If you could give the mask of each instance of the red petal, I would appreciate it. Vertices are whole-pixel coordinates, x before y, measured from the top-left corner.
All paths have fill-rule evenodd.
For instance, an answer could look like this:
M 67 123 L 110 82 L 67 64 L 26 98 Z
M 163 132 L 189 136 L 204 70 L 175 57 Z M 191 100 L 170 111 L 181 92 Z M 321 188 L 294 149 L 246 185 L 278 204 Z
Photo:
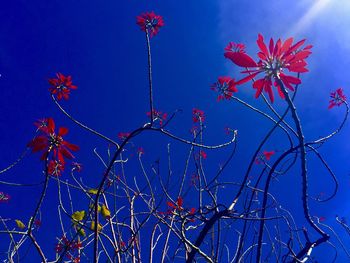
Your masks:
M 55 123 L 53 119 L 52 118 L 48 118 L 47 120 L 47 124 L 48 132 L 50 133 L 54 133 L 55 127 Z
M 58 150 L 58 154 L 60 158 L 60 155 L 62 155 L 69 159 L 73 159 L 74 157 L 74 156 L 71 152 L 66 149 L 62 147 Z M 60 161 L 62 160 L 60 159 L 59 159 Z
M 65 93 L 61 93 L 64 99 L 67 100 L 69 99 L 69 93 L 63 92 Z
M 57 73 L 57 76 L 61 82 L 64 82 L 65 80 L 65 76 L 63 74 L 59 73 Z
M 232 62 L 241 67 L 256 67 L 258 66 L 256 62 L 248 55 L 244 53 L 239 52 L 235 52 L 229 51 L 230 52 L 225 52 L 224 56 L 227 58 L 229 58 Z
M 176 208 L 176 207 L 172 202 L 168 201 L 167 204 L 169 207 Z
M 180 197 L 177 199 L 177 203 L 179 207 L 182 207 L 183 203 L 183 199 L 184 198 Z
M 301 73 L 308 72 L 308 70 L 305 66 L 307 65 L 307 63 L 303 61 L 301 62 L 292 63 L 290 66 L 287 67 L 289 71 L 294 72 Z
M 282 74 L 280 74 L 281 79 L 288 82 L 289 83 L 296 84 L 300 84 L 301 82 L 302 81 L 298 78 L 293 76 Z
M 68 142 L 64 141 L 63 140 L 62 145 L 63 145 L 69 149 L 69 150 L 74 151 L 78 151 L 80 148 L 78 145 L 72 144 Z
M 235 85 L 240 85 L 245 83 L 249 81 L 255 77 L 256 75 L 260 73 L 260 71 L 256 72 L 247 76 L 240 80 L 236 82 L 235 81 Z
M 279 54 L 280 49 L 282 44 L 281 39 L 278 39 L 277 43 L 276 44 L 273 52 L 273 56 L 277 56 L 275 55 Z
M 262 35 L 260 33 L 258 36 L 257 44 L 262 52 L 263 53 L 264 53 L 267 58 L 269 55 L 268 49 L 267 48 L 264 42 L 264 39 Z
M 303 50 L 305 51 L 301 51 L 297 53 L 288 60 L 286 59 L 287 62 L 298 61 L 302 60 L 308 57 L 312 52 L 308 50 Z
M 304 39 L 298 42 L 290 48 L 287 52 L 289 54 L 294 51 L 295 51 L 305 43 L 306 39 Z
M 292 76 L 289 76 L 282 74 L 281 73 L 280 78 L 286 87 L 292 91 L 294 91 L 294 87 L 290 84 L 300 84 L 301 82 L 301 80 L 297 78 Z
M 270 38 L 269 46 L 269 50 L 271 55 L 273 54 L 274 46 L 274 42 L 272 38 Z
M 253 85 L 253 88 L 256 89 L 257 89 L 255 96 L 255 98 L 258 98 L 260 95 L 263 89 L 264 84 L 265 80 L 264 79 L 260 79 L 256 81 L 255 81 Z
M 280 51 L 281 54 L 285 53 L 289 49 L 293 42 L 293 38 L 288 38 L 283 44 Z
M 63 164 L 65 163 L 65 161 L 63 157 L 62 153 L 59 149 L 57 152 L 59 162 Z M 56 155 L 55 153 L 54 155 Z M 67 158 L 69 158 L 68 156 Z
M 276 83 L 275 82 L 275 87 L 276 85 L 277 89 L 279 96 L 283 99 L 285 99 L 284 93 L 282 91 L 280 86 Z
M 266 55 L 262 52 L 258 52 L 258 57 L 262 60 L 267 60 L 268 59 Z
M 48 153 L 46 152 L 44 152 L 41 157 L 41 158 L 39 159 L 44 160 L 47 158 Z
M 68 132 L 68 128 L 64 127 L 60 127 L 58 133 L 59 136 L 63 136 L 67 134 Z
M 331 108 L 335 107 L 336 104 L 332 101 L 330 101 L 329 104 L 328 109 L 333 109 Z
M 265 83 L 265 88 L 264 86 L 265 92 L 267 92 L 268 93 L 271 103 L 275 102 L 274 101 L 274 97 L 272 89 L 272 85 L 271 80 L 266 80 Z
M 55 88 L 58 84 L 58 83 L 57 79 L 49 79 L 48 81 L 50 85 L 54 86 Z

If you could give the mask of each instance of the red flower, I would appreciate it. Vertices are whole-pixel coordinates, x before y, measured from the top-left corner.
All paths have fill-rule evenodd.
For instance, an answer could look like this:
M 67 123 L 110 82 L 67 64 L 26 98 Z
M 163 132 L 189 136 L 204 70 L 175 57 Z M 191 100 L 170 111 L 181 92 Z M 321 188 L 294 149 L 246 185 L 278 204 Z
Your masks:
M 40 227 L 41 225 L 41 221 L 38 219 L 37 218 L 34 222 L 34 224 L 36 227 Z
M 194 218 L 193 217 L 196 211 L 196 209 L 192 207 L 190 210 L 186 209 L 184 209 L 183 204 L 183 199 L 180 195 L 176 201 L 176 203 L 174 203 L 170 201 L 167 202 L 167 204 L 169 208 L 166 212 L 159 212 L 157 213 L 161 216 L 175 214 L 175 212 L 181 213 L 183 215 L 189 216 L 192 218 L 188 221 L 194 222 Z
M 68 240 L 65 236 L 63 236 L 56 245 L 55 248 L 56 253 L 66 252 L 66 257 L 76 263 L 80 262 L 80 258 L 78 257 L 74 257 L 72 254 L 78 250 L 82 248 L 82 246 L 81 242 L 73 240 L 72 241 Z
M 241 67 L 256 67 L 257 65 L 255 61 L 248 55 L 245 52 L 245 45 L 240 43 L 238 43 L 230 42 L 226 48 L 225 49 L 225 57 L 228 58 L 237 65 Z
M 194 123 L 199 122 L 201 123 L 204 122 L 205 118 L 204 111 L 200 110 L 196 108 L 195 107 L 192 111 L 193 117 L 192 115 L 192 119 Z
M 8 202 L 10 198 L 11 197 L 7 194 L 3 192 L 0 192 L 0 203 L 4 202 Z
M 126 132 L 119 132 L 118 134 L 118 138 L 121 140 L 125 140 L 129 135 L 130 137 L 130 133 Z
M 225 134 L 230 135 L 234 133 L 236 131 L 234 130 L 233 129 L 229 127 L 226 127 L 224 128 Z
M 137 17 L 137 24 L 140 26 L 141 30 L 147 33 L 151 33 L 150 34 L 151 37 L 155 36 L 158 32 L 160 28 L 160 27 L 164 26 L 164 22 L 162 16 L 158 15 L 156 15 L 153 11 L 151 12 L 144 13 L 138 16 Z
M 263 154 L 264 155 L 266 160 L 270 160 L 271 156 L 275 154 L 275 151 L 271 151 L 267 152 L 269 151 L 264 151 Z
M 61 174 L 64 170 L 64 165 L 62 165 L 59 161 L 55 160 L 50 160 L 48 166 L 48 174 L 54 176 L 61 176 Z
M 331 100 L 330 99 L 328 109 L 330 109 L 336 106 L 340 106 L 342 104 L 346 101 L 346 97 L 343 92 L 343 90 L 342 88 L 338 88 L 338 89 L 330 94 Z
M 55 248 L 56 252 L 59 253 L 63 251 L 65 249 L 67 251 L 75 251 L 77 249 L 81 249 L 82 247 L 82 246 L 81 242 L 73 240 L 72 241 L 68 240 L 64 235 L 59 242 L 57 244 Z
M 140 146 L 137 150 L 138 155 L 140 155 L 144 154 L 144 149 L 141 147 Z
M 217 98 L 217 102 L 218 101 L 226 99 L 231 99 L 232 96 L 234 92 L 238 92 L 233 78 L 225 76 L 227 77 L 219 77 L 217 82 L 211 85 L 211 89 L 215 91 L 219 92 L 219 94 Z
M 60 73 L 58 73 L 56 74 L 57 78 L 53 78 L 48 80 L 48 81 L 51 86 L 52 87 L 48 89 L 51 93 L 52 94 L 57 94 L 57 99 L 60 100 L 63 98 L 66 100 L 69 98 L 70 93 L 70 89 L 77 89 L 77 86 L 73 85 L 71 76 L 67 76 L 67 77 Z
M 311 54 L 311 45 L 301 48 L 305 41 L 305 39 L 300 41 L 293 45 L 293 38 L 290 38 L 283 42 L 279 38 L 274 44 L 274 40 L 271 38 L 269 43 L 269 47 L 267 47 L 261 34 L 259 34 L 258 37 L 257 44 L 260 50 L 257 55 L 261 60 L 257 63 L 248 55 L 244 52 L 244 45 L 240 44 L 230 43 L 225 49 L 225 57 L 230 59 L 232 62 L 241 67 L 247 68 L 247 70 L 242 72 L 250 75 L 236 82 L 236 86 L 242 84 L 252 79 L 260 73 L 265 73 L 264 77 L 259 79 L 254 82 L 253 87 L 256 91 L 255 97 L 258 98 L 263 91 L 268 93 L 271 102 L 275 101 L 272 89 L 272 84 L 276 87 L 281 98 L 284 98 L 281 88 L 278 84 L 277 79 L 281 80 L 288 90 L 295 91 L 293 86 L 302 83 L 299 78 L 285 74 L 284 71 L 287 70 L 290 72 L 301 73 L 307 72 L 305 59 Z
M 124 241 L 120 241 L 119 244 L 119 245 L 121 248 L 125 248 L 126 247 L 126 243 Z
M 196 186 L 196 185 L 199 180 L 199 175 L 195 174 L 192 174 L 190 181 L 190 185 L 192 186 Z
M 167 203 L 168 206 L 174 210 L 179 210 L 179 211 L 183 210 L 183 206 L 182 208 L 183 203 L 183 199 L 180 195 L 180 198 L 179 196 L 175 204 L 169 201 Z
M 60 162 L 63 166 L 65 162 L 64 157 L 70 159 L 74 158 L 73 154 L 69 151 L 75 151 L 80 150 L 78 146 L 63 140 L 63 136 L 68 133 L 68 129 L 64 127 L 59 128 L 58 134 L 55 133 L 55 124 L 53 118 L 47 118 L 47 126 L 45 129 L 41 129 L 41 134 L 33 139 L 28 145 L 32 150 L 34 152 L 42 151 L 44 153 L 41 157 L 42 161 L 46 158 L 49 151 L 53 151 L 53 160 Z
M 72 166 L 72 170 L 76 170 L 77 172 L 81 172 L 83 168 L 83 165 L 81 163 L 73 162 L 71 164 Z
M 153 110 L 153 121 L 159 121 L 159 125 L 162 126 L 163 122 L 167 118 L 168 114 L 164 112 L 164 113 L 161 111 Z M 150 111 L 145 114 L 150 117 L 151 116 L 151 112 Z
M 202 157 L 204 159 L 208 158 L 207 157 L 207 153 L 205 151 L 201 150 L 200 150 L 199 154 L 201 158 Z
M 193 206 L 188 213 L 188 214 L 190 217 L 189 221 L 192 222 L 196 221 L 195 220 L 194 215 L 196 212 L 196 210 Z
M 198 126 L 194 126 L 188 131 L 195 136 L 197 133 L 198 135 L 199 129 L 199 127 Z
M 38 128 L 37 131 L 40 131 L 38 130 L 45 132 L 47 132 L 47 127 L 48 125 L 47 118 L 43 118 L 43 119 L 36 120 L 38 121 L 33 124 Z

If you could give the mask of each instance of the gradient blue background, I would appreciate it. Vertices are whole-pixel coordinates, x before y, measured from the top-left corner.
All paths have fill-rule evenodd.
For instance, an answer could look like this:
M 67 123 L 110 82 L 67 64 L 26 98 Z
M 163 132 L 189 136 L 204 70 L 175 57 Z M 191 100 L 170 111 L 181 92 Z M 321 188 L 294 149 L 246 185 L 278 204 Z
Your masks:
M 192 108 L 197 107 L 206 112 L 207 133 L 204 138 L 208 144 L 216 144 L 228 140 L 222 128 L 229 126 L 239 130 L 238 152 L 224 177 L 233 180 L 240 178 L 253 152 L 271 124 L 250 111 L 232 102 L 216 102 L 216 94 L 208 88 L 221 74 L 239 78 L 239 69 L 223 58 L 223 49 L 229 41 L 246 43 L 248 53 L 254 55 L 257 50 L 255 42 L 258 33 L 262 33 L 265 37 L 284 38 L 292 36 L 298 39 L 307 38 L 307 43 L 314 44 L 313 53 L 308 60 L 310 72 L 303 75 L 296 103 L 299 110 L 307 139 L 315 139 L 334 129 L 343 117 L 344 109 L 327 109 L 330 91 L 343 86 L 346 95 L 350 93 L 347 67 L 350 63 L 350 16 L 350 1 L 327 1 L 301 0 L 294 3 L 288 0 L 214 1 L 65 1 L 13 0 L 2 3 L 0 11 L 0 114 L 0 169 L 11 163 L 17 158 L 34 135 L 35 128 L 32 123 L 39 118 L 53 116 L 59 126 L 69 127 L 70 131 L 66 139 L 81 146 L 76 160 L 85 164 L 83 174 L 84 180 L 91 185 L 95 185 L 103 170 L 91 151 L 96 147 L 102 152 L 107 148 L 105 143 L 75 126 L 59 112 L 50 99 L 47 80 L 59 72 L 72 76 L 78 90 L 72 92 L 70 100 L 63 103 L 70 112 L 80 120 L 110 137 L 116 138 L 118 132 L 129 131 L 143 124 L 147 119 L 145 113 L 148 109 L 147 61 L 144 35 L 135 23 L 135 17 L 145 11 L 153 10 L 164 17 L 165 25 L 157 36 L 152 39 L 155 103 L 157 109 L 170 112 L 180 108 L 184 111 L 170 124 L 170 129 L 178 135 L 189 136 Z M 320 151 L 338 176 L 340 187 L 336 198 L 325 204 L 311 204 L 312 214 L 326 217 L 326 224 L 335 225 L 334 215 L 349 216 L 349 128 L 347 124 L 341 134 L 324 145 Z M 0 216 L 7 218 L 20 218 L 26 221 L 34 207 L 40 188 L 32 187 L 18 188 L 0 184 L 0 190 L 12 195 L 10 203 L 0 203 Z M 301 179 L 296 171 L 284 176 L 273 188 L 276 192 L 282 188 L 284 193 L 277 194 L 283 205 L 300 215 L 299 222 L 303 222 L 300 203 Z M 37 155 L 28 155 L 19 166 L 0 176 L 0 180 L 8 182 L 33 183 L 42 181 L 41 166 Z M 331 193 L 332 181 L 314 157 L 310 161 L 310 195 L 314 196 L 321 192 Z M 147 134 L 138 139 L 136 144 L 145 147 L 145 161 L 152 162 L 158 158 L 165 160 L 166 142 L 171 140 Z M 264 109 L 263 104 L 253 98 L 254 91 L 249 84 L 239 88 L 238 96 Z M 44 203 L 43 210 L 57 214 L 55 184 L 51 183 L 48 190 L 53 192 Z M 208 171 L 217 169 L 221 156 L 209 150 L 206 164 Z M 44 249 L 53 253 L 54 238 L 41 237 Z M 283 144 L 271 141 L 266 145 L 265 150 L 283 150 Z M 43 230 L 57 231 L 50 224 L 50 218 L 43 218 Z M 336 228 L 349 248 L 349 238 L 340 228 Z M 186 156 L 174 153 L 174 162 L 182 162 Z M 280 111 L 285 103 L 278 99 L 275 105 Z M 159 144 L 159 149 L 151 151 L 155 143 Z M 2 252 L 7 245 L 0 241 Z M 277 139 L 284 138 L 277 132 Z

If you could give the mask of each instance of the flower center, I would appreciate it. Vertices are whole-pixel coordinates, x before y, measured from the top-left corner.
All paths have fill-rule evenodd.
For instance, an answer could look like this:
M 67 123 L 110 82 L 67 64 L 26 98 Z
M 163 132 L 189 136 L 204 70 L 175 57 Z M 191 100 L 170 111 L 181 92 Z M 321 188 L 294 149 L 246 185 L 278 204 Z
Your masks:
M 282 61 L 274 57 L 268 60 L 263 62 L 261 68 L 266 72 L 267 76 L 271 77 L 274 76 L 278 77 L 279 75 L 282 71 L 284 66 Z
M 62 84 L 56 87 L 57 89 L 62 91 L 68 88 L 64 85 Z
M 146 28 L 149 29 L 150 29 L 156 26 L 158 23 L 159 22 L 157 18 L 152 18 L 154 19 L 148 20 L 146 22 Z
M 49 140 L 48 138 L 50 146 L 59 147 L 61 144 L 63 140 L 64 139 L 60 136 L 58 136 L 53 133 L 49 134 Z

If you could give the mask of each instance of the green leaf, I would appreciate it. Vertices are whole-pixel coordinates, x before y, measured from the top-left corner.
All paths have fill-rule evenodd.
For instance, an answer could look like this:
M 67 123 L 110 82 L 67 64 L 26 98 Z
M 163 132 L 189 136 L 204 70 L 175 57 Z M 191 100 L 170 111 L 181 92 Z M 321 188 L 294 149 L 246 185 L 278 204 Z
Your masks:
M 76 221 L 82 221 L 84 219 L 85 215 L 85 211 L 83 210 L 81 211 L 77 211 L 72 214 L 72 219 Z
M 20 220 L 16 219 L 15 221 L 18 228 L 22 229 L 26 228 L 25 224 Z

